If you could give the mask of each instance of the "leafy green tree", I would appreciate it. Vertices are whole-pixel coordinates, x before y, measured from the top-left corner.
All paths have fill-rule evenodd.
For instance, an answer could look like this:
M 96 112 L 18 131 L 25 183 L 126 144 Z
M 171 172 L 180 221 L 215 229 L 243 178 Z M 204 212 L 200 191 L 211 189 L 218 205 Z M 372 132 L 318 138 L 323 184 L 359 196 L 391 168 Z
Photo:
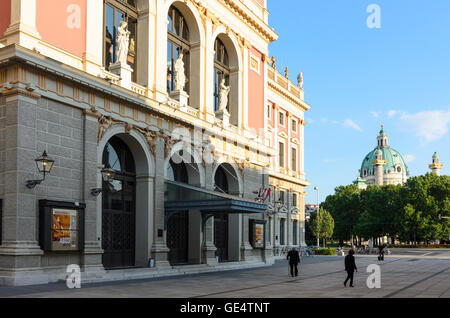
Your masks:
M 335 221 L 335 225 L 333 237 L 340 242 L 340 246 L 345 241 L 350 240 L 354 232 L 354 228 L 357 222 L 360 212 L 360 202 L 359 195 L 360 191 L 356 185 L 350 185 L 348 186 L 340 186 L 335 189 L 335 194 L 328 196 L 322 206 L 325 210 L 329 211 Z
M 334 220 L 330 213 L 321 207 L 318 218 L 316 212 L 311 218 L 310 223 L 310 227 L 312 234 L 316 237 L 318 236 L 324 240 L 324 242 L 328 239 L 332 237 L 334 229 Z
M 404 213 L 405 222 L 410 219 L 411 206 L 421 217 L 421 224 L 420 229 L 416 229 L 414 233 L 417 241 L 428 241 L 436 239 L 444 240 L 448 240 L 448 234 L 450 229 L 447 221 L 443 221 L 439 219 L 439 214 L 446 215 L 450 212 L 450 176 L 439 176 L 429 173 L 423 176 L 412 177 L 408 180 L 405 186 L 407 193 L 407 204 L 409 204 L 408 211 Z

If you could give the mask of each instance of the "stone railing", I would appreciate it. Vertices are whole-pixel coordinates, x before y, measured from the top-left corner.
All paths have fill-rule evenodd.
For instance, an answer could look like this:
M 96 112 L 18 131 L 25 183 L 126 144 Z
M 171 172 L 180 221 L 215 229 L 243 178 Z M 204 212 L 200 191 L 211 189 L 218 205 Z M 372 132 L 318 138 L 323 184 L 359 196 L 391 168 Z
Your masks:
M 120 76 L 117 75 L 109 72 L 105 70 L 102 70 L 102 72 L 101 77 L 103 78 L 112 84 L 120 86 Z
M 144 87 L 140 85 L 133 82 L 132 81 L 131 90 L 134 92 L 140 95 L 147 96 L 147 89 Z
M 268 69 L 268 75 L 269 81 L 271 81 L 281 88 L 295 97 L 299 99 L 304 100 L 304 90 L 297 85 L 296 85 L 292 82 L 287 77 L 283 75 L 277 70 L 271 66 L 269 66 Z

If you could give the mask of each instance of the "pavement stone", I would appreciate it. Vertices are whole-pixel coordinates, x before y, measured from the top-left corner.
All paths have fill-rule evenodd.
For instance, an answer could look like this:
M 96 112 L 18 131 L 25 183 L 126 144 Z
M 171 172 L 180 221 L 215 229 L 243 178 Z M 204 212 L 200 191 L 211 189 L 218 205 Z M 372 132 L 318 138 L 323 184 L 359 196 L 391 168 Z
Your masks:
M 299 276 L 295 278 L 288 277 L 288 268 L 286 260 L 280 260 L 270 267 L 207 273 L 195 275 L 89 284 L 82 284 L 82 288 L 72 290 L 65 288 L 65 283 L 23 287 L 0 287 L 0 297 L 49 298 L 207 298 L 335 298 L 380 298 L 385 297 L 400 298 L 429 298 L 450 298 L 450 263 L 447 258 L 432 258 L 413 255 L 406 257 L 388 256 L 383 263 L 371 256 L 357 256 L 356 261 L 359 271 L 355 273 L 354 288 L 344 287 L 343 282 L 346 276 L 343 257 L 326 256 L 304 257 L 299 269 Z M 369 289 L 366 284 L 367 279 L 371 273 L 365 272 L 369 264 L 379 264 L 381 269 L 381 289 Z

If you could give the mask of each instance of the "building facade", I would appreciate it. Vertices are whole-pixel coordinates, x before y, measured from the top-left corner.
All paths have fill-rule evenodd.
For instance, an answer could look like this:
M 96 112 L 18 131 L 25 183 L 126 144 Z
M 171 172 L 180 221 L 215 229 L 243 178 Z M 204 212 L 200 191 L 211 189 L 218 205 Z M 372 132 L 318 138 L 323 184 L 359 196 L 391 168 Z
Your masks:
M 172 0 L 9 0 L 1 2 L 0 19 L 0 198 L 1 202 L 0 285 L 25 285 L 56 281 L 65 277 L 68 264 L 78 265 L 84 274 L 99 277 L 113 269 L 147 267 L 145 274 L 169 273 L 180 266 L 196 265 L 201 270 L 235 264 L 258 266 L 273 264 L 277 248 L 304 245 L 304 188 L 307 184 L 304 168 L 304 112 L 310 108 L 304 101 L 303 78 L 296 85 L 278 72 L 273 58 L 269 58 L 268 45 L 279 37 L 268 24 L 267 4 L 265 0 L 176 1 Z M 272 189 L 270 199 L 256 195 L 265 189 Z

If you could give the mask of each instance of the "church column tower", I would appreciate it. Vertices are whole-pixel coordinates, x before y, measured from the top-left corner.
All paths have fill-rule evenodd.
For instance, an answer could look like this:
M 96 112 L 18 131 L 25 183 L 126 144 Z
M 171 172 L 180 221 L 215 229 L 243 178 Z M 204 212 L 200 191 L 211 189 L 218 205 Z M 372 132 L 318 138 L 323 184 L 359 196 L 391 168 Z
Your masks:
M 445 165 L 442 163 L 440 163 L 439 158 L 439 157 L 437 154 L 437 152 L 435 152 L 432 158 L 432 164 L 429 165 L 429 167 L 432 171 L 432 173 L 438 176 L 440 176 L 440 172 L 441 168 Z
M 382 123 L 381 128 L 381 130 L 379 135 L 377 138 L 378 146 L 376 146 L 380 149 L 381 148 L 388 148 L 389 146 L 388 141 L 388 137 L 384 129 L 384 125 Z
M 380 186 L 384 184 L 384 167 L 386 163 L 386 160 L 383 160 L 383 154 L 382 152 L 379 148 L 375 153 L 376 158 L 372 163 L 373 167 L 374 165 L 375 184 Z

